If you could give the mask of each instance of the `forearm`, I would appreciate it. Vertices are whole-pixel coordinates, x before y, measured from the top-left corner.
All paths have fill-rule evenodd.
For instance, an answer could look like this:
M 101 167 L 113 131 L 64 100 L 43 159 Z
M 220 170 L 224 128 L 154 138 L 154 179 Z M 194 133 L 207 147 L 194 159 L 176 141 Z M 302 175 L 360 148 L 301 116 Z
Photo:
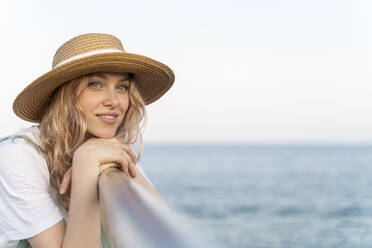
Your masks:
M 101 247 L 100 232 L 100 215 L 97 191 L 97 187 L 92 187 L 90 179 L 83 176 L 75 175 L 77 177 L 73 181 L 72 185 L 71 198 L 69 208 L 69 212 L 65 236 L 63 244 L 63 248 L 88 247 Z
M 88 247 L 101 247 L 100 234 L 100 219 L 99 206 L 98 202 L 88 198 L 82 191 L 75 190 L 73 189 L 71 196 L 70 206 L 67 224 L 66 231 L 63 244 L 63 248 Z M 85 192 L 89 195 L 90 192 Z

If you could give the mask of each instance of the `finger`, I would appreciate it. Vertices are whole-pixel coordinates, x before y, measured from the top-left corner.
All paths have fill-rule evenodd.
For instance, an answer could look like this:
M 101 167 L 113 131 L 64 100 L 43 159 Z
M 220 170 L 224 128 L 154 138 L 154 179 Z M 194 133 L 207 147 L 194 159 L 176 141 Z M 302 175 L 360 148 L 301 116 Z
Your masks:
M 69 168 L 65 173 L 61 184 L 60 187 L 60 194 L 62 194 L 66 193 L 70 184 L 72 176 L 72 168 Z
M 129 174 L 128 167 L 129 169 L 128 162 L 127 161 L 123 161 L 122 163 L 121 161 L 121 168 L 124 173 L 128 175 Z
M 132 178 L 135 178 L 136 176 L 136 172 L 135 165 L 132 163 L 130 163 L 129 166 L 128 171 L 129 169 L 129 173 Z
M 133 163 L 133 164 L 137 164 L 137 159 L 136 155 L 133 151 L 129 145 L 124 145 L 123 149 L 124 147 L 124 149 L 127 153 L 131 159 Z
M 72 169 L 70 168 L 71 169 L 67 170 L 62 181 L 60 189 L 60 193 L 62 194 L 66 193 L 70 184 L 72 177 Z
M 132 161 L 128 153 L 124 153 L 123 156 L 126 161 L 128 161 L 127 165 L 127 169 L 128 175 L 129 175 L 134 178 L 136 177 L 135 165 Z
M 136 176 L 135 164 L 130 160 L 127 160 L 128 161 L 127 166 L 127 173 L 130 177 L 135 178 Z M 129 157 L 126 153 L 126 155 L 128 158 L 129 159 Z
M 134 163 L 131 160 L 128 154 L 126 153 L 124 153 L 123 156 L 123 164 L 124 166 L 123 171 L 128 175 L 134 178 L 136 176 L 135 167 Z
M 131 159 L 134 164 L 138 163 L 137 162 L 137 158 L 135 154 L 129 145 L 126 143 L 125 142 L 123 138 L 115 138 L 124 146 L 122 146 L 125 151 L 127 152 Z

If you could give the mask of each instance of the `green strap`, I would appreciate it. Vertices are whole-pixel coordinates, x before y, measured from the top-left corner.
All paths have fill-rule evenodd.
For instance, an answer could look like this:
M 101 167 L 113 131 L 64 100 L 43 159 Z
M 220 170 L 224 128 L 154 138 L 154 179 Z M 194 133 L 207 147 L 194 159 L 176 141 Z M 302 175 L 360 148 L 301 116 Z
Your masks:
M 39 146 L 33 141 L 32 140 L 29 136 L 25 135 L 12 135 L 10 136 L 5 137 L 1 138 L 0 137 L 0 142 L 2 142 L 9 139 L 13 139 L 12 140 L 14 143 L 14 139 L 18 138 L 22 138 L 23 139 L 30 145 L 31 145 L 39 151 Z
M 26 241 L 28 240 L 22 240 L 18 242 L 17 248 L 32 248 L 32 246 Z
M 0 142 L 2 142 L 11 138 L 13 142 L 15 138 L 23 138 L 27 143 L 31 145 L 38 151 L 39 151 L 39 149 L 38 145 L 33 142 L 31 138 L 25 135 L 12 135 L 2 138 L 0 138 Z M 101 239 L 102 247 L 105 248 L 111 248 L 111 246 L 104 232 L 103 226 L 101 223 Z M 32 248 L 32 247 L 28 242 L 26 239 L 24 240 L 20 240 L 18 243 L 17 248 Z
M 101 239 L 102 247 L 105 248 L 111 248 L 111 246 L 105 234 L 102 222 L 101 223 Z

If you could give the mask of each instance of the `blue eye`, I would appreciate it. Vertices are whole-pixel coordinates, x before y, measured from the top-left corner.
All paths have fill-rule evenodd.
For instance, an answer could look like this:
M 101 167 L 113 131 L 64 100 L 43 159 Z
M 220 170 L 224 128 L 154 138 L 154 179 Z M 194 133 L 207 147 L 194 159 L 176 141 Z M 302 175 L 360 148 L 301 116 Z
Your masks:
M 98 82 L 92 82 L 88 83 L 89 88 L 91 86 L 96 87 L 100 86 L 100 83 Z
M 124 91 L 128 89 L 129 88 L 125 85 L 122 85 L 118 87 L 120 90 Z

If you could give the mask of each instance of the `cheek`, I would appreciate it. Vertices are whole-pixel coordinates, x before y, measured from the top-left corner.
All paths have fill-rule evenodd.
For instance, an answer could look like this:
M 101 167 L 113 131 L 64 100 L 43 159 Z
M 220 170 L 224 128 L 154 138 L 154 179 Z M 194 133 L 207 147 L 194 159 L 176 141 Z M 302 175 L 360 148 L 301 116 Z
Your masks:
M 126 98 L 121 99 L 120 104 L 121 110 L 124 112 L 126 112 L 129 106 L 129 97 L 124 97 Z
M 86 113 L 90 111 L 93 107 L 95 103 L 94 98 L 95 97 L 91 97 L 83 92 L 82 93 L 77 100 L 77 103 L 80 107 L 83 113 Z

